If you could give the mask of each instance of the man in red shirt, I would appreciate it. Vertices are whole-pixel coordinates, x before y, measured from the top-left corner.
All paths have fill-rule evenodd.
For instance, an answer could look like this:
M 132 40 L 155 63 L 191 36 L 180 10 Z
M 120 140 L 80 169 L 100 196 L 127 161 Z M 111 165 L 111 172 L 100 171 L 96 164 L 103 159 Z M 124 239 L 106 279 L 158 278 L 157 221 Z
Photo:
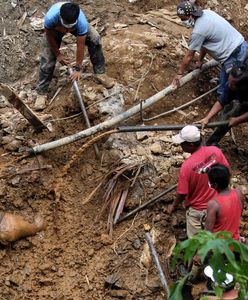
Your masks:
M 177 189 L 177 196 L 173 203 L 168 207 L 167 211 L 170 215 L 182 201 L 185 201 L 187 230 L 187 236 L 190 238 L 201 230 L 201 220 L 205 215 L 208 203 L 208 201 L 214 197 L 217 193 L 215 190 L 210 188 L 208 184 L 208 177 L 207 172 L 211 166 L 217 163 L 220 163 L 228 167 L 229 165 L 224 155 L 220 149 L 214 146 L 201 146 L 201 140 L 202 142 L 200 131 L 195 125 L 187 125 L 177 135 L 172 137 L 173 143 L 181 145 L 183 151 L 186 152 L 191 153 L 191 156 L 183 162 L 180 170 Z
M 242 215 L 243 203 L 243 196 L 239 190 L 229 188 L 230 177 L 230 173 L 229 169 L 225 166 L 220 164 L 216 164 L 210 169 L 208 173 L 209 183 L 212 188 L 217 191 L 217 195 L 216 195 L 208 202 L 206 222 L 205 225 L 205 229 L 211 231 L 211 232 L 228 231 L 230 232 L 233 239 L 240 241 L 240 230 L 239 232 L 241 213 Z

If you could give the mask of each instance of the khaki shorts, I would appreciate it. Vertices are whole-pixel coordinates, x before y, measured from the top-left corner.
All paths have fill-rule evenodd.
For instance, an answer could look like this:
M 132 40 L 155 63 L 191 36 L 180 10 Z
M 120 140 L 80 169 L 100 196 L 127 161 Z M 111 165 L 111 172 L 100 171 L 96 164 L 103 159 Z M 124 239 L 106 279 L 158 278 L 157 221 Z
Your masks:
M 203 229 L 202 226 L 202 221 L 204 218 L 206 214 L 206 209 L 204 210 L 197 210 L 191 207 L 189 207 L 186 212 L 186 224 L 187 234 L 188 238 L 191 238 L 201 230 Z

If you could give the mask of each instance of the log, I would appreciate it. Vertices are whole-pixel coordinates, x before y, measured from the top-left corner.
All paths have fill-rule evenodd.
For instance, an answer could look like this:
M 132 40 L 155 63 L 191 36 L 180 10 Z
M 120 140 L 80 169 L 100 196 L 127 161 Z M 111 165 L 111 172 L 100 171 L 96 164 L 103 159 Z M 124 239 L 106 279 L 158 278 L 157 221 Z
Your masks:
M 44 129 L 48 129 L 46 126 L 30 108 L 22 101 L 10 87 L 4 84 L 0 83 L 0 92 L 8 101 L 9 102 L 26 118 L 30 124 L 34 126 L 37 131 L 41 131 Z
M 138 104 L 126 111 L 116 116 L 109 120 L 103 122 L 92 127 L 77 133 L 60 139 L 55 141 L 36 146 L 31 149 L 27 149 L 30 154 L 36 154 L 74 142 L 86 137 L 93 135 L 98 132 L 100 132 L 110 128 L 119 123 L 130 118 L 131 117 L 140 112 L 140 104 Z M 145 109 L 151 106 L 156 103 L 164 97 L 177 89 L 178 88 L 171 85 L 149 98 L 143 101 L 142 105 L 143 109 Z M 180 86 L 182 86 L 193 79 L 196 78 L 205 70 L 218 65 L 218 61 L 212 60 L 203 65 L 201 69 L 196 69 L 184 76 L 180 81 Z

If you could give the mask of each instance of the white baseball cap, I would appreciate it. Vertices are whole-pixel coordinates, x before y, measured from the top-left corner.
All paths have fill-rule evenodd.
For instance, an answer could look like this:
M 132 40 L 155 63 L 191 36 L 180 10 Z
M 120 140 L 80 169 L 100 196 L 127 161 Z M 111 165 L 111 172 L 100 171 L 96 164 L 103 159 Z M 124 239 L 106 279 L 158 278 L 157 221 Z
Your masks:
M 172 139 L 173 143 L 178 144 L 180 144 L 184 142 L 195 142 L 199 141 L 201 136 L 200 131 L 196 126 L 192 125 L 187 125 L 176 135 L 172 137 Z

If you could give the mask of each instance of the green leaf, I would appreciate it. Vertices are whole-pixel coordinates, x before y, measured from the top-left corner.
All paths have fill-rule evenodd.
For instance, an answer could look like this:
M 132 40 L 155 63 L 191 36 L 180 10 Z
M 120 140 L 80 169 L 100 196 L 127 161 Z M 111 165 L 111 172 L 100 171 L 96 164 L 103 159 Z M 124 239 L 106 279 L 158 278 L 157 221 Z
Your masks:
M 169 296 L 169 299 L 167 300 L 183 300 L 182 294 L 183 288 L 187 279 L 189 275 L 188 275 L 183 278 L 183 279 L 179 281 L 174 284 Z

